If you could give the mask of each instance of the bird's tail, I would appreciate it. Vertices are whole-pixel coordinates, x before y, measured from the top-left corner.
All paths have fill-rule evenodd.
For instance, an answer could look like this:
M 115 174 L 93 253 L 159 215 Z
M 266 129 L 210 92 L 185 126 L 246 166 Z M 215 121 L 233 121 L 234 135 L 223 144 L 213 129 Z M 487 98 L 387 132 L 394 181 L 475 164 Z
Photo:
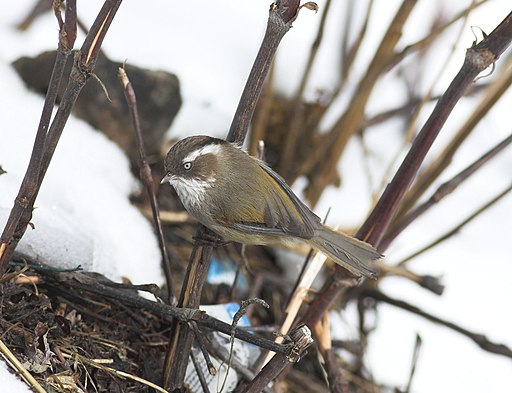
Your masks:
M 374 278 L 376 274 L 376 270 L 372 265 L 372 261 L 383 257 L 376 251 L 374 247 L 367 243 L 339 232 L 337 232 L 325 226 L 321 227 L 317 231 L 314 237 L 307 241 L 311 246 L 322 252 L 331 258 L 338 264 L 358 276 L 364 276 Z

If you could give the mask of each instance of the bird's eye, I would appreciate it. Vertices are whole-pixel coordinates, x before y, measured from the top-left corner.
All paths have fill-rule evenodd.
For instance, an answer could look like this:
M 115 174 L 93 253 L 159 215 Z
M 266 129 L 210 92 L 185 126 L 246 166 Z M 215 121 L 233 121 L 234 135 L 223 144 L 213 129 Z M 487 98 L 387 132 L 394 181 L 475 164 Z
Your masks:
M 183 168 L 188 171 L 189 170 L 191 169 L 192 165 L 192 163 L 190 162 L 186 162 L 183 164 Z

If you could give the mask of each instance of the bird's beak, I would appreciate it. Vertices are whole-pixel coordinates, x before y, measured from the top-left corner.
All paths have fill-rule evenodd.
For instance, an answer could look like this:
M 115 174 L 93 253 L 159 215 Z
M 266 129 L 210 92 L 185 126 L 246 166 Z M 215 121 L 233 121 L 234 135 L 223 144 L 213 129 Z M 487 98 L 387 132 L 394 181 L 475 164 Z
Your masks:
M 170 173 L 167 173 L 162 179 L 160 183 L 160 184 L 169 183 L 171 183 L 173 179 L 174 181 L 175 176 Z

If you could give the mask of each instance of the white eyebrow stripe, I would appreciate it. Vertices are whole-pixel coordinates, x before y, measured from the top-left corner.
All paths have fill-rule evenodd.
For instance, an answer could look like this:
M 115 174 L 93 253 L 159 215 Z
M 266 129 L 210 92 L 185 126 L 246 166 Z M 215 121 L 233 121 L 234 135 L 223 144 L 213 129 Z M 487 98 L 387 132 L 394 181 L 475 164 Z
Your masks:
M 221 146 L 220 144 L 209 144 L 188 154 L 182 161 L 182 163 L 195 161 L 194 160 L 201 155 L 210 154 L 217 154 L 220 152 Z

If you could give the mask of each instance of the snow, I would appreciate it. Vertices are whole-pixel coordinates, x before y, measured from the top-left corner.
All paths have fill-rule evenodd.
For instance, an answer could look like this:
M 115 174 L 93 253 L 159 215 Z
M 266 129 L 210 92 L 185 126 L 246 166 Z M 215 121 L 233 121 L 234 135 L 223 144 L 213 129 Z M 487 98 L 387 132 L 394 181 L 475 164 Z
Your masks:
M 32 392 L 24 382 L 16 376 L 9 371 L 7 365 L 4 361 L 0 361 L 0 378 L 2 390 L 11 393 L 30 393 Z
M 97 271 L 118 280 L 124 275 L 138 282 L 162 282 L 159 265 L 159 253 L 151 226 L 138 210 L 129 203 L 128 196 L 139 187 L 130 172 L 128 160 L 116 145 L 82 121 L 71 118 L 59 144 L 36 203 L 32 221 L 34 229 L 29 227 L 19 246 L 20 253 L 32 256 L 38 261 L 70 268 L 80 265 L 85 269 Z M 27 166 L 42 105 L 42 99 L 28 92 L 7 62 L 0 64 L 5 83 L 0 103 L 5 111 L 4 120 L 11 125 L 2 130 L 3 142 L 0 147 L 1 166 L 8 172 L 0 177 L 0 214 L 3 226 L 13 202 Z
M 125 275 L 136 283 L 163 282 L 157 245 L 151 225 L 129 202 L 128 196 L 140 186 L 129 172 L 127 159 L 112 142 L 83 122 L 72 117 L 67 125 L 37 201 L 33 221 L 35 229 L 29 228 L 18 249 L 45 261 L 59 261 L 64 267 L 81 267 L 103 273 L 115 280 Z M 102 47 L 111 59 L 128 60 L 131 64 L 175 72 L 180 79 L 184 104 L 168 135 L 173 138 L 202 133 L 225 136 L 264 32 L 269 2 L 257 1 L 246 2 L 190 0 L 186 2 L 154 1 L 143 7 L 136 1 L 123 3 Z M 419 307 L 512 347 L 512 319 L 509 312 L 512 295 L 509 280 L 512 270 L 509 254 L 511 208 L 509 195 L 450 240 L 413 261 L 410 266 L 414 271 L 442 276 L 447 289 L 440 298 L 400 278 L 385 278 L 380 287 L 392 297 L 410 299 Z M 380 305 L 377 314 L 377 329 L 371 336 L 367 360 L 375 379 L 384 383 L 406 385 L 416 332 L 422 336 L 423 343 L 413 387 L 413 392 L 463 392 L 502 391 L 512 383 L 512 366 L 509 359 L 486 353 L 469 340 L 449 330 L 389 306 Z M 42 17 L 26 33 L 18 34 L 13 27 L 26 12 L 20 7 L 4 6 L 0 18 L 0 32 L 6 45 L 0 46 L 0 73 L 3 82 L 0 91 L 3 126 L 1 131 L 0 164 L 8 173 L 0 176 L 0 227 L 5 222 L 28 162 L 43 100 L 26 89 L 8 63 L 22 55 L 33 55 L 56 47 L 57 27 L 52 14 Z M 340 164 L 344 187 L 327 189 L 315 211 L 321 216 L 333 205 L 329 223 L 350 226 L 361 222 L 369 208 L 368 189 L 375 189 L 390 160 L 397 152 L 402 124 L 391 120 L 369 131 L 366 141 L 372 154 L 369 164 L 375 176 L 369 186 L 361 159 L 361 146 L 351 141 Z M 461 221 L 510 183 L 511 155 L 508 151 L 490 163 L 455 193 L 410 227 L 385 254 L 392 264 L 452 227 L 454 215 Z M 303 9 L 293 29 L 284 37 L 277 56 L 276 85 L 285 94 L 294 94 L 320 17 Z M 445 181 L 510 133 L 510 103 L 512 96 L 510 91 L 484 120 L 455 157 Z M 342 2 L 333 2 L 323 45 L 306 91 L 307 97 L 313 97 L 318 89 L 329 90 L 336 79 L 338 40 L 342 17 Z M 400 1 L 375 2 L 376 11 L 360 53 L 372 53 Z M 480 7 L 470 18 L 468 26 L 478 26 L 488 33 L 511 11 L 509 1 L 497 0 Z M 399 104 L 405 99 L 405 89 L 397 89 L 396 80 L 385 78 L 370 99 L 369 115 Z M 433 2 L 420 2 L 398 46 L 402 47 L 425 35 Z M 460 67 L 465 49 L 476 39 L 467 26 L 458 42 L 453 58 L 436 84 L 436 93 L 444 90 Z M 431 160 L 479 101 L 474 99 L 459 103 L 427 160 Z M 334 109 L 350 105 L 349 96 L 370 61 L 366 54 L 356 58 L 356 71 Z M 333 334 L 342 337 L 356 333 L 346 330 L 356 322 L 355 309 L 349 308 L 340 321 L 333 318 Z M 416 82 L 423 92 L 429 87 L 443 62 L 429 56 L 421 66 L 430 71 L 429 77 Z M 102 1 L 78 2 L 78 11 L 83 23 L 91 24 Z M 8 376 L 2 364 L 0 371 L 3 391 L 29 391 L 14 376 Z M 459 26 L 447 32 L 436 52 L 442 58 L 452 48 Z M 451 15 L 456 14 L 467 2 L 447 3 L 443 7 Z M 433 108 L 429 104 L 420 116 L 419 127 Z M 294 187 L 299 193 L 303 184 L 299 182 Z

